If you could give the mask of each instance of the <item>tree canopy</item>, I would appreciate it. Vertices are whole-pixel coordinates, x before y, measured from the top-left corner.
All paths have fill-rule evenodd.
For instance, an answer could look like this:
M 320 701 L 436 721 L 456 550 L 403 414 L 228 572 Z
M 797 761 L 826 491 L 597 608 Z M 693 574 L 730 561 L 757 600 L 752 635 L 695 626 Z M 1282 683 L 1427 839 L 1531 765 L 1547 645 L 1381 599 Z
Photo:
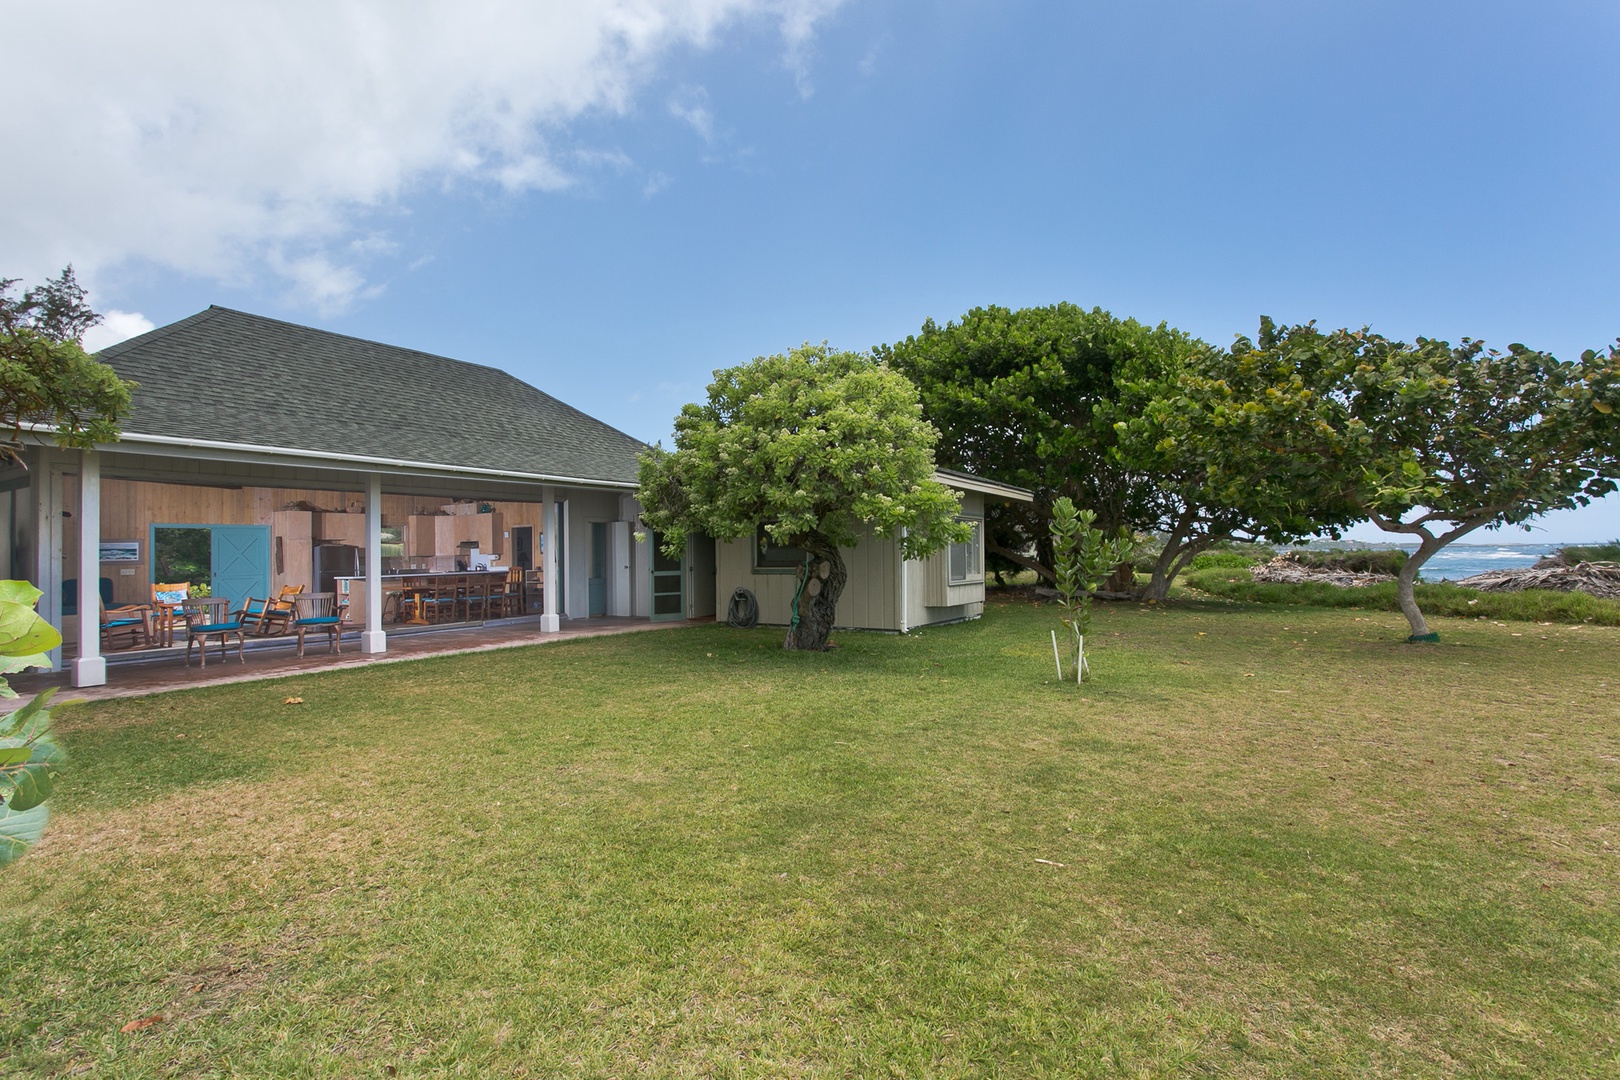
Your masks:
M 1585 353 L 1573 363 L 1513 343 L 1504 354 L 1467 338 L 1460 345 L 1420 338 L 1410 345 L 1363 330 L 1320 331 L 1312 324 L 1280 328 L 1264 318 L 1257 341 L 1239 338 L 1230 351 L 1207 351 L 1180 383 L 1181 393 L 1160 398 L 1151 410 L 1176 453 L 1205 461 L 1213 495 L 1283 532 L 1332 531 L 1359 519 L 1419 541 L 1398 578 L 1398 597 L 1415 639 L 1432 638 L 1412 589 L 1420 568 L 1435 552 L 1477 529 L 1520 523 L 1551 510 L 1579 507 L 1615 489 L 1620 469 L 1620 349 Z
M 839 548 L 856 546 L 865 530 L 897 540 L 907 558 L 920 558 L 967 536 L 956 520 L 960 497 L 933 478 L 936 430 L 922 418 L 915 389 L 905 378 L 868 356 L 807 344 L 791 351 L 715 372 L 705 404 L 687 404 L 676 419 L 673 453 L 655 447 L 642 458 L 639 495 L 645 524 L 663 533 L 666 551 L 680 552 L 688 535 L 700 531 L 720 541 L 752 539 L 760 528 L 776 543 L 808 552 L 800 621 L 784 644 L 790 648 L 824 649 L 847 576 Z
M 62 446 L 89 446 L 118 439 L 120 421 L 128 415 L 132 385 L 118 378 L 112 368 L 93 359 L 81 348 L 82 335 L 100 318 L 90 309 L 69 265 L 59 277 L 12 297 L 18 279 L 0 279 L 0 439 L 0 455 L 18 460 L 18 438 L 29 425 L 47 425 Z
M 1101 528 L 1159 532 L 1168 538 L 1147 595 L 1161 598 L 1177 570 L 1216 540 L 1252 534 L 1255 524 L 1232 506 L 1214 501 L 1200 462 L 1177 455 L 1147 413 L 1148 403 L 1174 386 L 1187 365 L 1211 346 L 1166 324 L 1150 326 L 1096 309 L 1064 303 L 1016 311 L 994 306 L 975 309 L 942 327 L 929 319 L 918 334 L 874 352 L 918 384 L 926 415 L 941 431 L 940 464 L 1035 490 L 1035 505 L 998 506 L 986 512 L 991 550 L 1053 577 L 1050 523 L 1054 501 L 1064 496 L 1094 512 Z M 1032 544 L 1037 556 L 1032 560 L 1020 556 Z

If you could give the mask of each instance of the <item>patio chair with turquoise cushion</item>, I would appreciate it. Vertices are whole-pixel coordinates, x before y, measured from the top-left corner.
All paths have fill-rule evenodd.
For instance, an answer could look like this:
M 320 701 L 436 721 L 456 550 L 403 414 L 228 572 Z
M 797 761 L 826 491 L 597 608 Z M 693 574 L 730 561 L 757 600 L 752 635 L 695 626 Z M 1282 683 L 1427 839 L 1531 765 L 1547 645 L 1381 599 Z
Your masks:
M 222 660 L 226 659 L 228 643 L 233 635 L 236 640 L 239 661 L 245 664 L 243 615 L 241 611 L 231 612 L 228 597 L 185 598 L 181 603 L 180 608 L 185 620 L 187 636 L 186 661 L 188 666 L 193 643 L 199 646 L 200 666 L 206 667 L 206 648 L 210 638 L 218 638 Z
M 297 656 L 304 656 L 305 638 L 307 633 L 324 633 L 329 637 L 329 652 L 341 653 L 341 640 L 347 608 L 346 602 L 340 603 L 333 592 L 317 592 L 298 595 L 293 598 L 295 609 L 292 625 L 297 637 Z
M 148 605 L 129 605 L 109 611 L 104 603 L 100 605 L 100 627 L 104 651 L 111 651 L 120 647 L 126 648 L 145 647 L 152 642 L 152 611 Z M 122 646 L 115 644 L 118 638 L 128 638 L 127 642 Z

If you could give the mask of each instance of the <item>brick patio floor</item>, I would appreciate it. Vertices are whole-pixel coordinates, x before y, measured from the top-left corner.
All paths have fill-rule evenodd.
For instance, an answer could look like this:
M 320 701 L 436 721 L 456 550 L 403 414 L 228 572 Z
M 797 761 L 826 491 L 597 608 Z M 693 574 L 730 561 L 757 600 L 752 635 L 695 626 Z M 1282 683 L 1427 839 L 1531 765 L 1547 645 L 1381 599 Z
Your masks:
M 308 644 L 305 657 L 297 658 L 294 638 L 249 639 L 242 662 L 234 654 L 222 661 L 215 649 L 203 668 L 194 660 L 186 666 L 184 646 L 108 654 L 107 685 L 73 689 L 68 671 L 11 675 L 8 682 L 25 699 L 49 686 L 59 686 L 58 701 L 135 697 L 191 687 L 279 678 L 302 673 L 407 661 L 425 657 L 480 652 L 614 634 L 673 629 L 695 624 L 684 621 L 652 623 L 644 618 L 597 618 L 565 622 L 559 632 L 542 634 L 536 617 L 521 617 L 472 626 L 389 632 L 385 655 L 360 654 L 358 632 L 344 634 L 342 654 L 329 654 L 326 640 Z M 0 701 L 0 713 L 21 703 Z

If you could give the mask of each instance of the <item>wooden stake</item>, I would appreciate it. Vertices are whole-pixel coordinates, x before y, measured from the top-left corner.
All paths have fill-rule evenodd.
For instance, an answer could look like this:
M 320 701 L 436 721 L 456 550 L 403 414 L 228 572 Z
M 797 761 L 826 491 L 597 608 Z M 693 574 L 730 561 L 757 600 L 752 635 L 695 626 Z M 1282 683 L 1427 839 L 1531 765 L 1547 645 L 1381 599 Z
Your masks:
M 1051 631 L 1054 658 L 1057 668 L 1057 677 L 1061 683 L 1062 677 L 1062 672 L 1060 655 L 1055 630 Z

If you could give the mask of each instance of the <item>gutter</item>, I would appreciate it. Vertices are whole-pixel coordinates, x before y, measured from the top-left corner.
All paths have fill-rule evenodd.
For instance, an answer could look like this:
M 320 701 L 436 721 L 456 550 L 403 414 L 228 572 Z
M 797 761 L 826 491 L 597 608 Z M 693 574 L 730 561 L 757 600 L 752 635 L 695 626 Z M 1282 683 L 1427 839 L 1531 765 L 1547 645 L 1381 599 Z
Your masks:
M 635 491 L 639 485 L 634 482 L 593 479 L 550 474 L 526 473 L 322 451 L 248 444 L 240 444 L 211 440 L 124 433 L 118 443 L 98 444 L 93 449 L 117 452 L 121 445 L 131 443 L 168 446 L 190 449 L 240 452 L 328 462 L 337 462 L 431 473 L 447 473 L 496 479 L 519 480 L 561 485 L 605 487 Z M 30 422 L 22 427 L 31 434 L 54 433 L 55 427 Z

